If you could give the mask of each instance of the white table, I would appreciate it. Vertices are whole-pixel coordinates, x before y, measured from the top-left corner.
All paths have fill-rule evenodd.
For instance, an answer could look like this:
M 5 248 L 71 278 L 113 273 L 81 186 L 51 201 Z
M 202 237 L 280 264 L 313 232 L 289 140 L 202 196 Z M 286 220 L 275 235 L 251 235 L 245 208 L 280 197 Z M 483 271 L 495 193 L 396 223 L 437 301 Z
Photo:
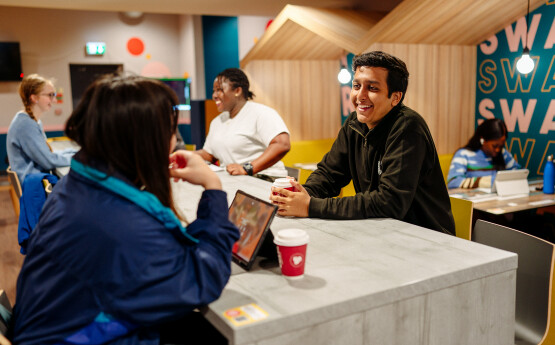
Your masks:
M 484 198 L 476 197 L 476 195 L 481 195 L 481 190 L 465 189 L 453 189 L 449 190 L 450 195 L 456 197 L 473 201 L 473 209 L 496 215 L 509 213 L 554 206 L 555 204 L 555 194 L 544 194 L 543 192 L 536 190 L 536 186 L 542 185 L 538 183 L 530 184 L 530 194 L 526 195 L 517 195 L 501 197 L 494 194 L 486 194 Z
M 247 273 L 232 276 L 221 297 L 203 310 L 205 317 L 233 344 L 265 345 L 304 344 L 442 344 L 513 344 L 517 256 L 513 254 L 392 219 L 372 219 L 352 221 L 340 221 L 276 217 L 272 224 L 272 231 L 293 227 L 305 229 L 310 236 L 307 254 L 305 277 L 297 281 L 288 280 L 281 275 L 278 266 L 268 269 L 256 268 Z M 219 173 L 230 203 L 238 187 L 262 199 L 269 199 L 270 183 L 247 176 L 230 176 L 224 172 Z M 203 188 L 181 182 L 173 184 L 177 207 L 192 221 L 196 216 L 196 206 Z M 233 323 L 226 315 L 236 313 L 243 305 L 247 315 L 259 319 L 242 325 Z
M 76 143 L 70 140 L 58 139 L 49 142 L 50 147 L 55 151 L 60 151 L 69 148 L 73 148 L 79 151 L 80 147 L 77 143 Z M 68 174 L 71 167 L 67 166 L 62 166 L 64 167 L 57 167 L 54 169 L 54 173 L 60 178 Z

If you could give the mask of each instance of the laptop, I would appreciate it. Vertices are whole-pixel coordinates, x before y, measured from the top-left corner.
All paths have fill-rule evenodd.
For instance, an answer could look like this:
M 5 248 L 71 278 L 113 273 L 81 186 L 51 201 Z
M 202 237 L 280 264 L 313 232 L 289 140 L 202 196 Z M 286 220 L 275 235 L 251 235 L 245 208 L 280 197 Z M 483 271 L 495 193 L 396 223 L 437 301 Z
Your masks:
M 271 236 L 270 225 L 277 211 L 277 206 L 253 196 L 241 190 L 238 190 L 229 208 L 229 218 L 231 222 L 237 226 L 240 232 L 240 237 L 233 247 L 232 254 L 232 274 L 244 272 L 250 270 L 254 263 L 255 259 L 260 252 L 265 242 L 267 243 Z
M 494 183 L 492 187 L 492 193 L 496 193 L 500 196 L 507 196 L 519 194 L 529 194 L 529 187 L 527 179 L 529 173 L 529 169 L 517 169 L 515 170 L 502 170 L 497 172 Z

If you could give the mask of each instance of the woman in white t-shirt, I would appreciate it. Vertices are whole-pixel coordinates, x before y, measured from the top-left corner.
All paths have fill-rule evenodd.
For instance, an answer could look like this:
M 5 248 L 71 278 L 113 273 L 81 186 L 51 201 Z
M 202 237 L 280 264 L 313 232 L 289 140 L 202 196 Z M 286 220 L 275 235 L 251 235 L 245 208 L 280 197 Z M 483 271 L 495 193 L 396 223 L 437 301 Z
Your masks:
M 207 161 L 214 163 L 219 160 L 220 165 L 224 166 L 230 175 L 264 175 L 272 177 L 287 177 L 287 172 L 283 164 L 280 160 L 290 149 L 289 131 L 279 114 L 273 109 L 267 106 L 250 101 L 254 95 L 249 89 L 249 81 L 244 72 L 236 68 L 230 68 L 221 72 L 214 80 L 212 97 L 221 113 L 211 122 L 209 132 L 202 150 L 195 151 Z

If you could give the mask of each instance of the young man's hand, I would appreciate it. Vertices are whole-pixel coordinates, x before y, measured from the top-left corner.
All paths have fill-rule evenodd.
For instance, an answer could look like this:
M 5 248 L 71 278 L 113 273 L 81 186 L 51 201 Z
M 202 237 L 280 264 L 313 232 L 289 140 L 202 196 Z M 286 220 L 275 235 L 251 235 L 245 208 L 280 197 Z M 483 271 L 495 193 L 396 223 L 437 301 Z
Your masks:
M 296 190 L 293 192 L 282 188 L 272 187 L 272 194 L 269 196 L 272 203 L 278 206 L 278 214 L 284 216 L 308 217 L 308 213 L 310 200 L 310 196 L 303 186 L 296 181 L 291 180 L 291 183 Z

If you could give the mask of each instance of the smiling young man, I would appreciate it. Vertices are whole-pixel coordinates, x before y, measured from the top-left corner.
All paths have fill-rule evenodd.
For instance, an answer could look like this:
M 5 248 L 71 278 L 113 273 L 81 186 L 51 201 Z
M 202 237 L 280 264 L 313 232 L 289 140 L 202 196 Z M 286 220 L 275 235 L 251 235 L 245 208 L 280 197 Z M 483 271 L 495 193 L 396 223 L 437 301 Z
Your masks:
M 325 156 L 303 186 L 295 182 L 298 192 L 276 189 L 281 195 L 273 195 L 269 198 L 279 205 L 279 215 L 341 219 L 393 218 L 445 233 L 456 234 L 449 199 L 432 136 L 424 120 L 418 113 L 402 104 L 407 89 L 409 73 L 404 62 L 384 52 L 375 51 L 356 56 L 353 61 L 354 78 L 352 84 L 351 101 L 356 109 L 344 123 L 330 151 Z M 356 193 L 354 197 L 335 198 L 352 179 Z

